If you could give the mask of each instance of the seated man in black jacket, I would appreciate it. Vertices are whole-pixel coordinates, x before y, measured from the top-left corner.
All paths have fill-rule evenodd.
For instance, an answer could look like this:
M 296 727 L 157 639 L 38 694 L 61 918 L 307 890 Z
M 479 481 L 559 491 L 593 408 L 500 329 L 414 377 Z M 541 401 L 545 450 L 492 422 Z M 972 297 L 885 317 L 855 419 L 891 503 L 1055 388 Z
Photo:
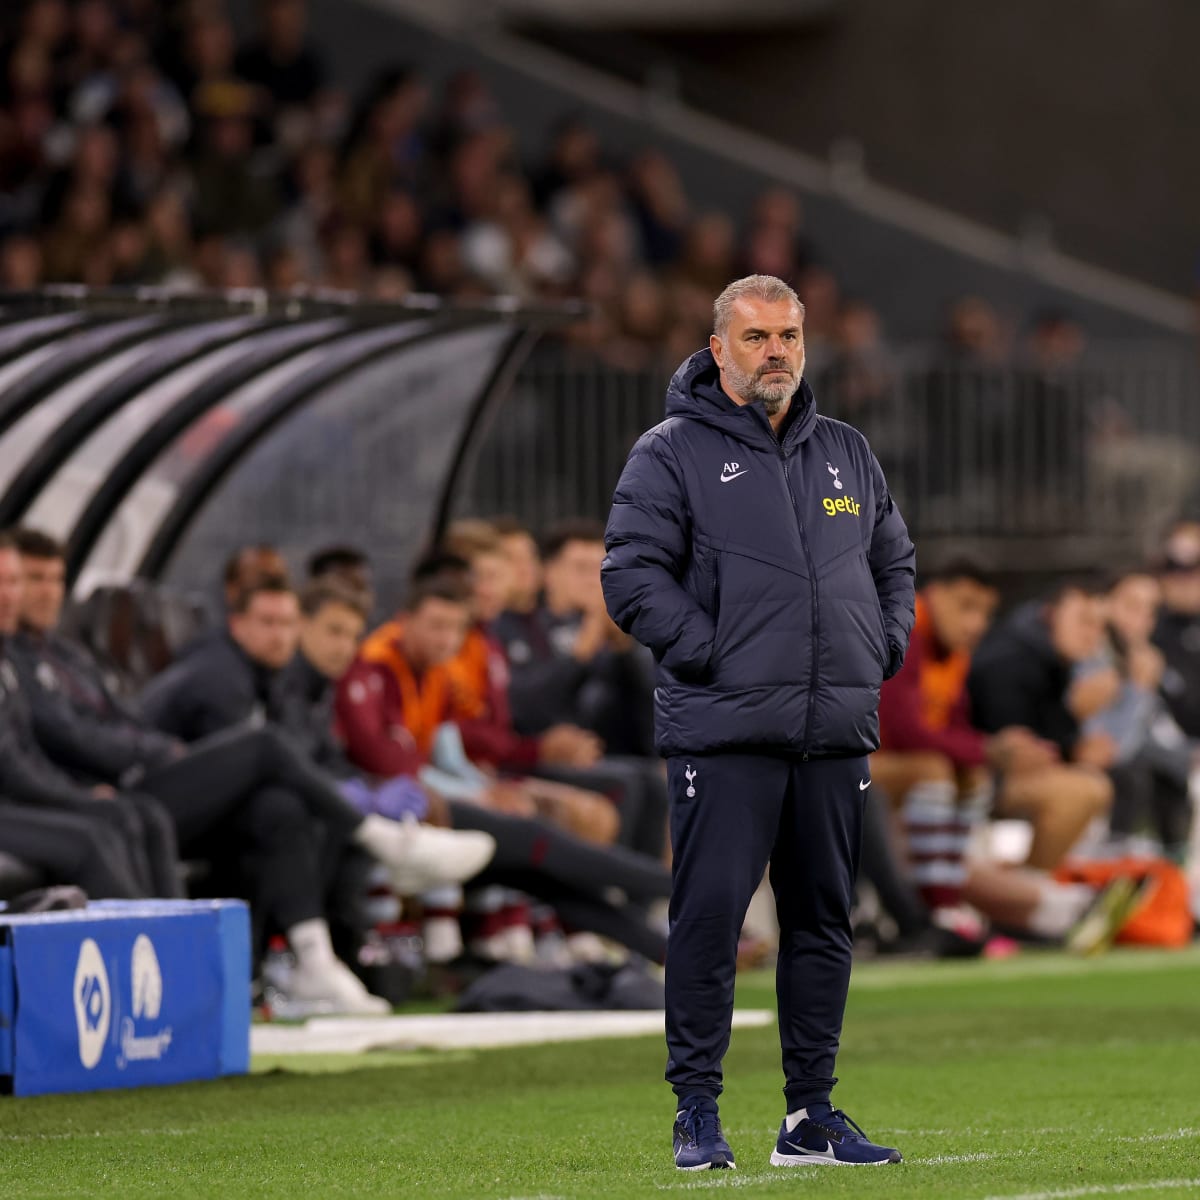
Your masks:
M 156 798 L 170 815 L 187 855 L 216 861 L 238 878 L 249 894 L 259 935 L 270 924 L 286 934 L 297 955 L 299 968 L 291 980 L 294 998 L 331 1003 L 342 1011 L 373 1012 L 385 1009 L 333 955 L 323 896 L 342 846 L 361 845 L 389 866 L 399 887 L 415 890 L 446 879 L 445 865 L 422 846 L 427 835 L 394 822 L 364 818 L 275 730 L 249 727 L 222 732 L 191 746 L 175 730 L 165 735 L 115 696 L 98 666 L 84 648 L 55 632 L 63 599 L 62 547 L 36 530 L 17 534 L 29 583 L 21 609 L 24 629 L 12 642 L 12 655 L 33 709 L 33 732 L 60 765 L 89 777 L 130 785 Z M 229 639 L 215 639 L 187 659 L 193 672 L 202 673 L 210 659 L 219 656 Z M 238 695 L 239 675 L 232 671 L 225 689 L 217 675 L 216 702 Z M 452 879 L 460 869 L 476 870 L 476 863 L 455 864 Z M 486 861 L 488 846 L 478 850 Z
M 1163 653 L 1167 666 L 1162 685 L 1163 694 L 1176 722 L 1190 740 L 1200 743 L 1200 521 L 1181 522 L 1168 537 L 1159 578 L 1163 594 L 1163 607 L 1153 641 Z
M 574 522 L 561 526 L 553 541 L 551 565 L 546 576 L 548 606 L 527 613 L 504 613 L 513 573 L 498 532 L 485 521 L 464 520 L 449 527 L 444 547 L 469 564 L 473 615 L 485 629 L 493 660 L 488 673 L 491 680 L 503 674 L 504 707 L 512 712 L 502 720 L 514 751 L 521 743 L 537 747 L 534 761 L 499 754 L 491 761 L 500 767 L 619 797 L 620 843 L 660 858 L 665 850 L 668 799 L 661 761 L 613 750 L 649 747 L 636 731 L 649 732 L 635 717 L 640 708 L 648 719 L 649 688 L 637 684 L 636 657 L 647 654 L 618 631 L 604 609 L 599 572 L 604 547 L 591 523 Z M 465 724 L 457 715 L 469 756 L 480 757 L 485 747 L 472 743 L 472 722 Z
M 117 791 L 107 783 L 82 784 L 50 760 L 35 737 L 28 697 L 11 654 L 20 619 L 23 589 L 22 560 L 12 535 L 0 532 L 0 794 L 16 804 L 74 813 L 88 821 L 107 825 L 117 832 L 139 892 L 144 896 L 177 897 L 182 895 L 175 831 L 168 815 L 152 797 L 128 790 Z
M 1032 771 L 1000 773 L 997 790 L 996 814 L 1027 817 L 1034 825 L 1034 841 L 1029 861 L 1034 866 L 1052 870 L 1068 852 L 1093 818 L 1107 815 L 1112 805 L 1113 787 L 1097 757 L 1100 748 L 1081 736 L 1081 723 L 1111 701 L 1111 694 L 1097 690 L 1103 685 L 1098 676 L 1073 682 L 1073 666 L 1094 657 L 1100 651 L 1105 628 L 1104 588 L 1100 583 L 1074 582 L 1063 585 L 1048 602 L 1023 605 L 989 635 L 975 653 L 967 682 L 974 726 L 991 735 L 1012 727 L 1024 727 L 1057 748 L 1060 763 Z
M 605 609 L 599 570 L 605 553 L 603 524 L 577 519 L 554 526 L 544 541 L 542 602 L 530 612 L 503 611 L 490 628 L 506 653 L 511 673 L 510 698 L 515 726 L 521 733 L 536 734 L 566 719 L 601 736 L 609 754 L 649 756 L 653 754 L 652 717 L 653 663 L 648 653 L 618 629 Z

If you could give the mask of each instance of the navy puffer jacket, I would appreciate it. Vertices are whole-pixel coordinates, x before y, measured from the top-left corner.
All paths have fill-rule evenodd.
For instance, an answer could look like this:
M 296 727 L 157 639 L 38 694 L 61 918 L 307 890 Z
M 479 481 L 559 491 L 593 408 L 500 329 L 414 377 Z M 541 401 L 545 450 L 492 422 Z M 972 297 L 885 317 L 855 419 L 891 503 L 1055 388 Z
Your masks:
M 778 442 L 760 403 L 739 407 L 722 391 L 714 358 L 706 349 L 692 356 L 676 373 L 667 392 L 667 419 L 635 443 L 616 490 L 607 530 L 603 582 L 607 605 L 616 624 L 652 650 L 660 668 L 655 698 L 656 745 L 662 754 L 693 754 L 742 748 L 815 757 L 860 756 L 878 748 L 878 689 L 902 664 L 914 618 L 914 548 L 865 437 L 844 424 L 818 415 L 806 382 L 792 399 L 798 410 Z

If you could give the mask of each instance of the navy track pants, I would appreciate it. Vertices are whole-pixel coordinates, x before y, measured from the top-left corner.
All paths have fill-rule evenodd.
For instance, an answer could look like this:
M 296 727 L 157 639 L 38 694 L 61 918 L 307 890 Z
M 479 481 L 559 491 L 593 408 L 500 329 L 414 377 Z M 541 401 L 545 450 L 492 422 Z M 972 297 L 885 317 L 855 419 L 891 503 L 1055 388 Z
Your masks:
M 781 932 L 777 972 L 777 996 L 787 1112 L 830 1098 L 850 974 L 852 941 L 850 917 L 869 771 L 867 757 L 809 760 L 748 753 L 669 758 L 670 826 L 674 857 L 666 967 L 666 1028 L 669 1057 L 666 1077 L 679 1098 L 718 1095 L 722 1089 L 722 1061 L 730 1040 L 737 947 L 747 907 L 769 863 Z

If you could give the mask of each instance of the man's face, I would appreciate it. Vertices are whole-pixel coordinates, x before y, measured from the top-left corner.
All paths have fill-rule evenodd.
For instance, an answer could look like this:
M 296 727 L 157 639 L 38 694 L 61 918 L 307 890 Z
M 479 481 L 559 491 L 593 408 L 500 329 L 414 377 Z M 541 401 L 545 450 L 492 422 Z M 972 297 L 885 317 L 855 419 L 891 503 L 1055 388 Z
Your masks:
M 542 569 L 537 547 L 532 536 L 524 531 L 503 536 L 502 542 L 505 555 L 508 559 L 511 575 L 509 606 L 520 609 L 529 607 L 535 603 L 542 584 Z
M 1107 613 L 1106 601 L 1103 597 L 1089 595 L 1080 591 L 1066 591 L 1050 611 L 1049 624 L 1053 646 L 1062 659 L 1073 662 L 1083 661 L 1096 655 L 1102 647 Z
M 474 615 L 476 620 L 486 623 L 495 619 L 506 609 L 511 588 L 512 574 L 508 559 L 501 550 L 473 554 L 471 561 L 471 573 L 474 601 Z
M 973 579 L 963 578 L 937 581 L 928 585 L 923 592 L 933 622 L 935 637 L 947 651 L 973 653 L 991 624 L 999 598 L 997 591 Z
M 1108 621 L 1125 641 L 1132 644 L 1143 644 L 1150 641 L 1156 625 L 1161 598 L 1161 589 L 1156 579 L 1149 575 L 1137 574 L 1123 577 L 1111 591 L 1108 598 Z
M 21 617 L 22 625 L 41 634 L 57 627 L 63 604 L 65 591 L 65 564 L 61 558 L 39 558 L 22 556 L 21 563 L 24 580 Z
M 295 654 L 298 642 L 300 621 L 298 601 L 295 595 L 289 592 L 259 592 L 252 597 L 245 612 L 233 614 L 230 618 L 230 630 L 234 639 L 252 661 L 276 671 L 287 665 Z
M 341 603 L 327 602 L 313 616 L 301 618 L 299 641 L 302 654 L 319 673 L 330 680 L 340 679 L 353 662 L 365 627 L 365 621 L 359 613 Z
M 0 635 L 9 635 L 17 631 L 21 616 L 23 581 L 22 560 L 16 548 L 0 549 Z
M 1169 566 L 1160 577 L 1164 602 L 1167 608 L 1174 613 L 1187 616 L 1200 616 L 1200 521 L 1186 521 L 1178 524 L 1170 534 L 1164 547 Z
M 782 412 L 800 385 L 804 367 L 803 315 L 792 300 L 772 301 L 743 297 L 735 301 L 730 325 L 723 336 L 711 335 L 710 348 L 720 369 L 722 386 L 729 396 L 741 405 L 761 400 L 769 417 Z
M 603 543 L 598 541 L 571 540 L 566 543 L 555 557 L 545 563 L 544 578 L 547 600 L 551 608 L 557 611 L 591 611 L 598 606 L 603 607 L 603 596 L 601 582 L 601 567 L 605 552 Z
M 408 614 L 404 628 L 404 648 L 414 667 L 424 670 L 446 662 L 458 653 L 469 629 L 470 613 L 466 604 L 435 597 L 426 597 L 417 608 Z

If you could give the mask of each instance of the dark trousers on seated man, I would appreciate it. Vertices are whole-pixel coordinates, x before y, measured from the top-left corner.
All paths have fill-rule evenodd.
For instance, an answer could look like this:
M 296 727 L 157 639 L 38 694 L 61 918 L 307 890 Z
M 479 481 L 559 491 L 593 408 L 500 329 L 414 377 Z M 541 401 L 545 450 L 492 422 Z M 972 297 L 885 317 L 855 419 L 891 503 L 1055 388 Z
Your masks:
M 149 894 L 131 862 L 127 841 L 110 822 L 85 813 L 0 804 L 0 849 L 14 856 L 44 876 L 48 883 L 79 886 L 93 899 L 142 899 Z
M 339 792 L 333 780 L 303 755 L 279 729 L 237 727 L 194 743 L 182 758 L 146 770 L 137 785 L 158 800 L 174 821 L 183 855 L 215 861 L 222 881 L 236 881 L 253 905 L 256 944 L 261 944 L 268 930 L 285 930 L 307 920 L 324 916 L 326 900 L 356 890 L 364 894 L 371 860 L 350 841 L 363 818 Z M 333 920 L 330 925 L 340 948 L 353 939 L 358 923 L 350 913 L 346 922 Z

